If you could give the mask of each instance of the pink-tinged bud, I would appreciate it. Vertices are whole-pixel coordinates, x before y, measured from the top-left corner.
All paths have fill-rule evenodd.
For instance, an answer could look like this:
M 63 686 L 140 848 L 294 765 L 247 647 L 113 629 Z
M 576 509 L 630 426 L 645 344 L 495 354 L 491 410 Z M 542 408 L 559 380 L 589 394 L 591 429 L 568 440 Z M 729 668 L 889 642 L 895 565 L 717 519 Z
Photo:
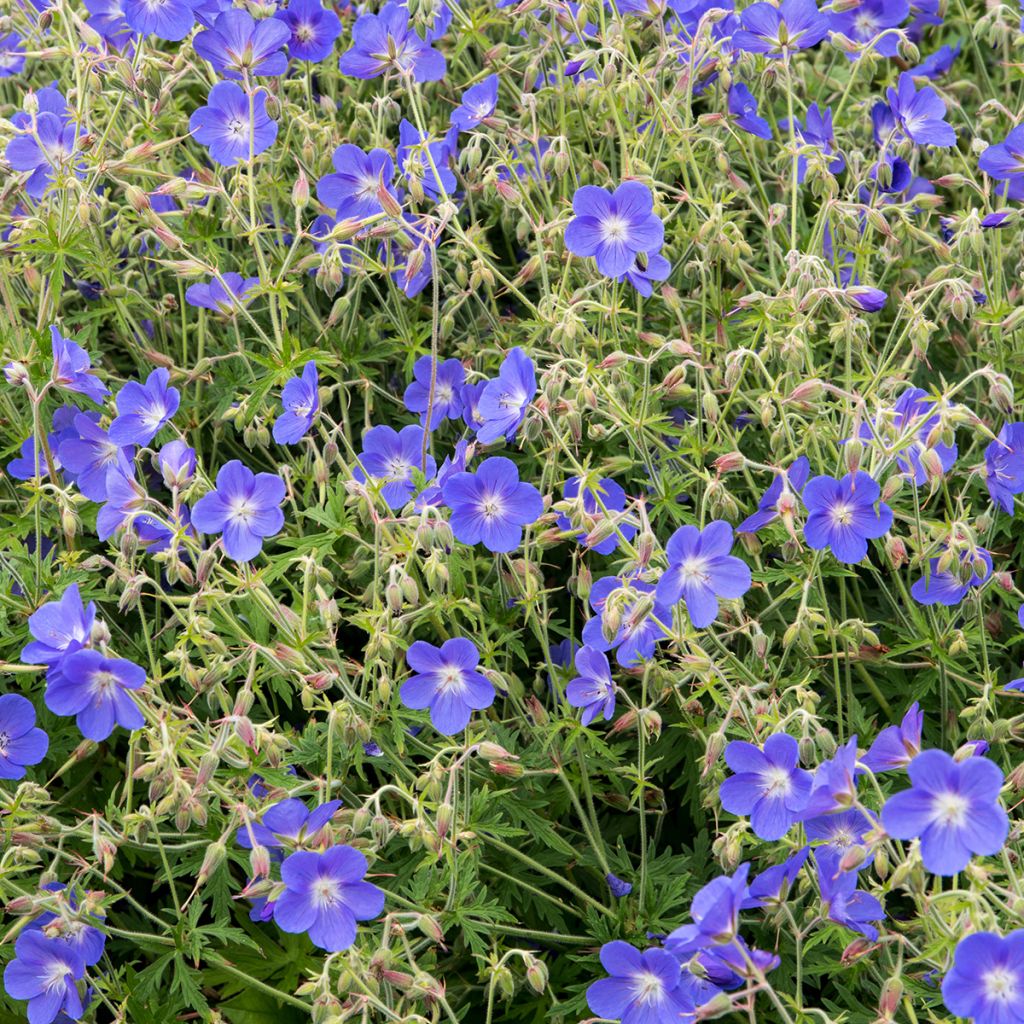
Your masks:
M 444 933 L 437 919 L 429 915 L 423 914 L 418 917 L 416 922 L 417 928 L 426 936 L 437 944 L 443 945 L 444 941 Z
M 490 764 L 492 771 L 499 776 L 511 778 L 521 778 L 525 770 L 518 762 L 493 761 Z
M 249 861 L 250 863 L 250 874 L 254 880 L 269 877 L 271 868 L 270 856 L 268 849 L 260 845 L 254 845 L 250 853 Z
M 198 884 L 204 884 L 224 860 L 226 856 L 226 847 L 223 841 L 218 840 L 208 845 L 197 879 Z
M 628 357 L 623 351 L 616 351 L 605 357 L 599 365 L 601 369 L 612 369 L 624 364 L 628 361 Z
M 902 1000 L 904 989 L 903 982 L 897 977 L 890 977 L 884 984 L 879 1001 L 879 1013 L 882 1018 L 889 1020 L 893 1018 Z
M 165 225 L 161 222 L 149 224 L 151 229 L 160 241 L 169 249 L 174 251 L 180 248 L 183 244 L 181 239 Z
M 256 749 L 256 737 L 254 728 L 250 719 L 246 716 L 236 716 L 234 720 L 234 725 L 236 734 L 243 743 L 251 749 Z
M 844 950 L 841 956 L 841 963 L 844 965 L 849 965 L 855 962 L 867 954 L 876 945 L 863 938 L 858 938 L 849 944 Z
M 804 403 L 813 402 L 822 396 L 824 392 L 824 387 L 822 381 L 818 379 L 811 379 L 797 385 L 785 400 L 786 402 Z
M 489 741 L 481 742 L 477 747 L 477 752 L 478 756 L 487 761 L 506 760 L 518 760 L 518 758 L 500 745 Z
M 20 896 L 14 898 L 6 904 L 4 908 L 6 913 L 12 915 L 24 915 L 35 912 L 35 904 L 33 899 L 28 896 Z
M 714 1019 L 731 1012 L 733 1008 L 731 998 L 727 993 L 719 992 L 716 996 L 699 1007 L 695 1015 L 698 1021 Z
M 862 846 L 858 845 L 854 845 L 847 848 L 843 853 L 841 857 L 839 867 L 842 872 L 850 872 L 859 869 L 866 859 L 867 855 L 866 849 Z
M 387 969 L 381 971 L 381 980 L 401 990 L 406 990 L 412 986 L 413 980 L 413 976 L 409 973 Z
M 151 202 L 148 195 L 141 189 L 133 185 L 128 185 L 125 189 L 125 197 L 133 210 L 139 213 L 151 209 Z
M 503 200 L 511 205 L 518 205 L 521 200 L 518 190 L 509 182 L 502 180 L 498 180 L 495 184 L 496 191 Z
M 609 731 L 612 733 L 619 733 L 631 730 L 636 726 L 637 718 L 637 714 L 635 710 L 630 709 L 619 717 L 614 723 Z
M 300 168 L 299 174 L 292 190 L 292 203 L 294 208 L 298 210 L 303 210 L 308 204 L 310 196 L 309 182 L 304 171 Z
M 1010 573 L 1004 571 L 1000 571 L 993 574 L 993 578 L 996 584 L 1006 592 L 1011 593 L 1014 588 L 1013 580 Z
M 905 542 L 902 537 L 891 536 L 886 543 L 887 552 L 894 568 L 899 568 L 908 562 L 909 558 Z
M 746 464 L 746 458 L 741 452 L 729 452 L 718 457 L 713 464 L 716 471 L 719 475 L 742 470 Z

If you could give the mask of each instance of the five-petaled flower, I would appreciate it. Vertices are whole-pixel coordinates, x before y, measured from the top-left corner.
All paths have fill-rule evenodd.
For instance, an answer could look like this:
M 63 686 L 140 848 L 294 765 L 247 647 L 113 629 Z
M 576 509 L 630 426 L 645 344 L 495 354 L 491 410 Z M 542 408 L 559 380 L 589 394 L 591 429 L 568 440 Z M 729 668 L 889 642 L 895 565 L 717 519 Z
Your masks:
M 406 659 L 415 674 L 404 682 L 400 691 L 400 699 L 405 706 L 415 710 L 429 709 L 431 722 L 436 730 L 445 735 L 453 735 L 465 729 L 474 710 L 483 710 L 492 705 L 495 696 L 494 685 L 477 670 L 479 651 L 469 639 L 451 638 L 439 648 L 424 641 L 416 641 L 408 649 Z
M 992 856 L 1002 849 L 1010 827 L 1007 814 L 999 803 L 999 795 L 1004 780 L 1003 773 L 994 762 L 984 757 L 971 757 L 960 763 L 942 750 L 932 749 L 920 753 L 910 761 L 907 769 L 912 787 L 889 797 L 882 810 L 881 821 L 889 835 L 898 839 L 920 839 L 921 856 L 925 869 L 939 875 L 950 876 L 961 872 L 975 855 Z
M 36 717 L 32 704 L 20 694 L 8 693 L 0 696 L 0 779 L 19 779 L 25 776 L 25 767 L 37 764 L 45 757 L 49 742 L 47 734 L 35 725 Z
M 417 486 L 412 474 L 417 470 L 427 479 L 433 478 L 436 472 L 436 462 L 429 453 L 424 457 L 424 429 L 414 423 L 397 432 L 389 426 L 379 425 L 368 430 L 363 438 L 363 449 L 353 470 L 354 479 L 362 483 L 373 481 L 380 485 L 380 494 L 388 507 L 395 510 L 401 509 L 413 496 Z
M 820 550 L 830 548 L 839 561 L 852 564 L 860 561 L 867 555 L 868 539 L 880 538 L 890 529 L 893 519 L 892 509 L 880 500 L 879 484 L 867 472 L 857 471 L 839 480 L 823 475 L 812 478 L 805 486 L 802 497 L 808 513 L 804 529 L 804 538 L 811 549 Z
M 110 657 L 97 650 L 85 649 L 67 655 L 60 663 L 60 674 L 55 678 L 49 678 L 44 697 L 47 707 L 57 715 L 75 715 L 77 724 L 83 736 L 97 742 L 107 739 L 117 724 L 128 730 L 140 729 L 146 720 L 129 692 L 144 685 L 146 678 L 145 670 L 130 660 Z
M 523 527 L 535 522 L 543 512 L 543 497 L 532 484 L 520 480 L 516 464 L 504 457 L 492 457 L 483 461 L 475 472 L 456 473 L 446 480 L 442 488 L 443 501 L 452 511 L 450 523 L 455 538 L 465 544 L 482 543 L 491 552 L 500 553 L 514 551 L 522 541 Z
M 1024 929 L 1017 929 L 1004 936 L 985 931 L 969 935 L 961 940 L 956 947 L 953 966 L 942 982 L 942 997 L 946 1007 L 952 1014 L 972 1021 L 976 1024 L 1016 1024 L 1024 1019 Z
M 291 933 L 307 932 L 313 944 L 332 953 L 349 948 L 355 940 L 358 921 L 373 919 L 383 911 L 386 893 L 364 879 L 368 866 L 365 854 L 347 845 L 335 845 L 322 852 L 298 851 L 287 857 L 281 865 L 281 874 L 284 890 L 274 903 L 272 918 L 281 930 Z
M 805 807 L 810 796 L 812 779 L 808 772 L 798 767 L 799 748 L 796 740 L 786 734 L 778 733 L 767 738 L 762 749 L 746 741 L 734 740 L 726 747 L 725 760 L 735 774 L 723 781 L 718 792 L 724 809 L 736 815 L 750 815 L 752 827 L 756 835 L 765 840 L 777 840 L 784 836 Z
M 363 79 L 371 79 L 392 70 L 402 76 L 411 76 L 417 83 L 437 81 L 443 78 L 446 70 L 446 61 L 443 55 L 418 36 L 409 25 L 409 9 L 395 2 L 388 2 L 378 14 L 361 14 L 352 29 L 352 47 L 340 57 L 339 68 L 343 74 Z
M 565 244 L 570 251 L 580 257 L 594 257 L 599 271 L 609 277 L 617 278 L 631 269 L 638 255 L 658 252 L 664 239 L 664 225 L 653 211 L 653 197 L 649 187 L 638 181 L 626 181 L 618 186 L 613 193 L 595 186 L 583 186 L 577 190 L 573 199 L 574 217 L 565 231 Z
M 283 387 L 281 398 L 283 410 L 274 423 L 272 434 L 275 441 L 279 444 L 296 444 L 311 428 L 320 406 L 317 367 L 313 360 L 307 362 L 300 376 L 289 379 Z
M 238 460 L 231 460 L 218 471 L 215 490 L 202 497 L 192 509 L 192 523 L 198 531 L 211 534 L 221 533 L 224 550 L 228 557 L 240 562 L 250 561 L 260 553 L 264 540 L 278 533 L 284 525 L 284 516 L 280 506 L 285 496 L 285 482 L 276 474 L 262 472 L 255 474 Z

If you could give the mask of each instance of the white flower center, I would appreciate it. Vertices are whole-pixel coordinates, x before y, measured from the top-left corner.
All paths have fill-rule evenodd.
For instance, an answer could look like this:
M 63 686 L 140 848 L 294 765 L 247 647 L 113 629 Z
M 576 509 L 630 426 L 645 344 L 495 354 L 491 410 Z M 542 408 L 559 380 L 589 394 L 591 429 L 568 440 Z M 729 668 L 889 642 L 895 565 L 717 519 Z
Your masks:
M 96 671 L 92 677 L 92 688 L 94 693 L 99 699 L 108 696 L 118 685 L 117 678 L 113 673 L 105 671 Z
M 394 457 L 388 461 L 386 468 L 387 472 L 386 480 L 395 481 L 405 480 L 408 476 L 411 469 L 411 464 L 406 460 L 400 457 Z
M 439 672 L 439 691 L 443 693 L 450 693 L 462 689 L 464 685 L 464 680 L 462 670 L 454 666 L 447 666 Z
M 301 42 L 306 43 L 310 42 L 314 39 L 316 34 L 313 25 L 309 23 L 299 23 L 295 29 L 295 36 Z
M 792 788 L 792 781 L 789 771 L 783 767 L 773 766 L 761 774 L 764 795 L 768 797 L 783 797 L 789 794 Z
M 617 215 L 610 216 L 603 222 L 602 229 L 605 241 L 620 241 L 624 240 L 628 232 L 628 221 Z
M 10 738 L 6 732 L 0 732 L 0 757 L 6 756 L 8 743 Z
M 657 975 L 651 972 L 642 972 L 634 978 L 634 990 L 636 1004 L 647 1005 L 656 1001 L 661 997 L 664 987 L 663 980 Z
M 338 882 L 332 878 L 321 877 L 314 884 L 312 891 L 313 900 L 319 907 L 324 908 L 331 906 L 339 901 L 340 891 Z
M 1009 1003 L 1016 1000 L 1018 985 L 1017 975 L 1002 966 L 985 973 L 982 979 L 986 998 L 990 1001 Z
M 48 989 L 62 987 L 65 983 L 65 979 L 72 973 L 70 967 L 62 961 L 57 960 L 46 966 L 43 980 L 44 986 Z
M 961 827 L 966 823 L 969 804 L 968 800 L 958 793 L 948 792 L 935 797 L 933 808 L 933 812 L 937 821 L 942 824 L 955 827 Z
M 248 138 L 249 133 L 247 121 L 235 116 L 228 122 L 226 127 L 229 135 L 233 136 L 237 139 Z
M 852 522 L 853 516 L 853 512 L 850 506 L 846 504 L 837 504 L 831 508 L 831 515 L 836 526 L 848 526 Z
M 490 520 L 500 517 L 504 511 L 504 504 L 500 497 L 496 495 L 487 495 L 482 500 L 480 506 L 480 511 L 483 516 Z
M 708 581 L 708 576 L 706 560 L 698 557 L 692 557 L 685 560 L 681 565 L 679 571 L 684 580 L 689 583 L 703 583 Z
M 256 508 L 249 498 L 241 498 L 235 500 L 232 504 L 232 518 L 240 522 L 247 526 L 256 513 Z

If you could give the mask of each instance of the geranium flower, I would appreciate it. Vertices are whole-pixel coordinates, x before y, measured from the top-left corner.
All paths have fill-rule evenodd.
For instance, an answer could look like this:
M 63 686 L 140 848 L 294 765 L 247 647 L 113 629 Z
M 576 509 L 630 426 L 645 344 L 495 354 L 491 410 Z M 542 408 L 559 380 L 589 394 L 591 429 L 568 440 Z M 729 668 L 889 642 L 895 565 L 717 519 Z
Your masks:
M 429 708 L 431 723 L 443 735 L 453 735 L 465 729 L 474 710 L 482 710 L 492 705 L 495 695 L 494 685 L 476 670 L 480 654 L 473 642 L 463 638 L 448 639 L 440 648 L 423 641 L 416 641 L 407 649 L 406 660 L 415 673 L 401 685 L 400 696 L 403 705 L 416 711 Z

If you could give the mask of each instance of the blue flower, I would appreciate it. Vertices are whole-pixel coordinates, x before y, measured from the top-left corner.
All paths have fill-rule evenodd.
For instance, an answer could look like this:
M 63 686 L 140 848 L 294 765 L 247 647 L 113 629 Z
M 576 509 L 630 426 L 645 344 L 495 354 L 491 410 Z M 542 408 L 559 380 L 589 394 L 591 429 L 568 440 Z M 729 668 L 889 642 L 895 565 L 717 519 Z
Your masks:
M 20 35 L 14 31 L 0 37 L 0 78 L 16 76 L 24 70 L 26 60 L 23 52 L 24 44 Z
M 641 952 L 625 941 L 613 941 L 603 945 L 600 952 L 601 962 L 609 976 L 590 985 L 586 992 L 587 1003 L 592 1013 L 601 1018 L 619 1021 L 623 1024 L 676 1024 L 692 1015 L 695 1008 L 681 985 L 682 969 L 677 959 L 668 951 L 658 948 L 651 948 Z
M 124 0 L 124 17 L 131 29 L 143 35 L 154 35 L 158 38 L 174 42 L 182 40 L 189 34 L 197 18 L 191 0 Z
M 671 606 L 657 602 L 654 585 L 632 577 L 609 576 L 596 580 L 591 589 L 589 600 L 595 614 L 584 624 L 582 638 L 585 645 L 600 651 L 616 649 L 616 661 L 625 668 L 652 658 L 657 642 L 667 637 L 666 627 L 672 620 Z
M 450 114 L 450 123 L 461 132 L 470 131 L 494 114 L 497 102 L 499 83 L 498 74 L 492 74 L 464 91 L 460 104 Z
M 295 798 L 287 798 L 272 805 L 263 813 L 261 822 L 250 822 L 236 831 L 236 842 L 242 849 L 251 849 L 256 845 L 275 851 L 286 846 L 314 839 L 327 825 L 343 802 L 338 799 L 317 805 L 311 811 L 303 801 Z
M 791 531 L 797 508 L 796 495 L 802 491 L 809 475 L 810 465 L 807 457 L 801 456 L 796 459 L 785 473 L 777 472 L 772 483 L 759 500 L 757 511 L 741 522 L 737 528 L 738 533 L 755 533 L 778 519 L 782 519 Z
M 21 660 L 28 664 L 43 664 L 49 666 L 59 662 L 68 654 L 81 649 L 89 643 L 95 619 L 95 604 L 91 601 L 87 606 L 83 606 L 77 583 L 69 585 L 59 600 L 48 602 L 35 611 L 28 619 L 28 629 L 33 638 L 21 651 Z
M 873 923 L 885 919 L 884 909 L 877 898 L 866 892 L 857 889 L 857 872 L 842 871 L 839 865 L 840 855 L 828 849 L 815 850 L 815 857 L 822 902 L 825 906 L 828 919 L 862 935 L 870 941 L 876 941 L 879 933 Z
M 941 77 L 950 71 L 954 62 L 959 55 L 961 49 L 959 40 L 952 46 L 946 44 L 942 46 L 935 52 L 926 57 L 920 64 L 910 69 L 908 73 L 915 77 L 925 77 L 933 80 Z
M 423 428 L 417 425 L 407 425 L 399 433 L 389 426 L 379 425 L 368 430 L 363 438 L 363 450 L 358 457 L 358 463 L 353 470 L 353 477 L 362 484 L 371 481 L 382 485 L 380 489 L 381 496 L 390 509 L 399 510 L 412 498 L 417 486 L 413 478 L 414 470 L 422 473 L 429 480 L 436 474 L 436 462 L 429 453 L 423 462 L 424 434 Z
M 185 294 L 186 303 L 196 308 L 204 308 L 225 315 L 231 314 L 241 305 L 245 304 L 249 299 L 250 294 L 261 282 L 256 277 L 244 279 L 237 272 L 228 272 L 212 279 L 207 283 L 198 283 L 189 286 Z
M 772 841 L 782 838 L 806 807 L 811 792 L 812 778 L 808 772 L 798 767 L 798 744 L 791 736 L 780 733 L 768 737 L 762 750 L 750 743 L 738 740 L 730 742 L 725 751 L 726 763 L 735 774 L 722 782 L 719 793 L 724 810 L 739 816 L 750 815 L 752 829 L 759 838 Z
M 5 156 L 12 169 L 21 172 L 31 172 L 24 186 L 28 195 L 34 199 L 40 199 L 54 183 L 55 174 L 73 172 L 78 178 L 83 176 L 80 157 L 77 153 L 77 140 L 84 132 L 77 127 L 68 109 L 63 95 L 54 86 L 39 90 L 35 95 L 39 111 L 33 115 L 18 111 L 10 120 L 19 133 L 6 145 Z
M 717 519 L 701 530 L 691 525 L 682 526 L 673 533 L 666 546 L 668 567 L 657 584 L 657 599 L 660 604 L 671 606 L 683 599 L 690 620 L 697 629 L 707 627 L 717 618 L 719 598 L 734 599 L 742 597 L 750 588 L 752 580 L 749 567 L 740 559 L 730 555 L 733 543 L 733 532 L 728 523 Z
M 446 139 L 431 141 L 430 136 L 421 132 L 404 118 L 399 125 L 399 144 L 397 152 L 398 163 L 407 181 L 416 184 L 428 195 L 437 200 L 453 194 L 457 187 L 456 178 L 448 166 L 454 157 L 453 148 Z
M 334 210 L 338 220 L 364 220 L 384 212 L 380 197 L 386 193 L 397 201 L 393 187 L 394 165 L 391 156 L 383 149 L 371 149 L 368 154 L 353 144 L 343 144 L 335 149 L 332 160 L 336 173 L 325 175 L 317 184 L 317 195 L 321 202 Z
M 70 927 L 63 928 L 52 940 L 66 944 L 80 956 L 86 967 L 96 965 L 103 956 L 106 939 L 106 935 L 95 926 L 102 924 L 102 917 L 96 914 L 80 911 L 78 901 L 73 892 L 69 892 L 63 883 L 53 881 L 41 886 L 44 891 L 63 894 L 55 898 L 60 903 L 66 903 L 68 909 L 63 913 L 45 911 L 31 920 L 25 930 L 41 931 L 68 914 Z
M 309 431 L 320 408 L 317 366 L 312 360 L 305 365 L 301 376 L 292 378 L 283 386 L 281 399 L 284 410 L 276 420 L 272 431 L 274 440 L 279 444 L 295 444 Z
M 7 693 L 0 696 L 0 779 L 10 780 L 24 778 L 25 767 L 37 764 L 42 761 L 47 752 L 49 742 L 47 734 L 41 729 L 36 727 L 36 715 L 32 704 L 20 694 Z
M 856 800 L 856 779 L 863 771 L 857 767 L 857 738 L 855 734 L 848 742 L 839 748 L 833 757 L 821 763 L 814 773 L 811 792 L 800 816 L 805 819 L 839 812 L 852 806 Z
M 301 851 L 293 853 L 282 862 L 281 876 L 285 889 L 274 903 L 273 918 L 279 929 L 289 933 L 307 932 L 314 945 L 331 952 L 341 951 L 351 946 L 356 939 L 357 921 L 375 918 L 383 911 L 385 892 L 364 880 L 368 865 L 365 855 L 360 851 L 346 845 L 335 845 L 320 853 Z
M 477 429 L 477 438 L 481 443 L 490 444 L 504 436 L 507 441 L 512 441 L 525 418 L 530 404 L 537 391 L 536 372 L 533 362 L 520 347 L 514 347 L 506 355 L 496 379 L 487 381 L 481 390 L 476 407 L 476 417 L 484 424 Z M 467 401 L 463 388 L 463 402 Z
M 781 0 L 778 7 L 766 2 L 757 2 L 744 9 L 740 17 L 742 29 L 733 33 L 732 42 L 737 49 L 753 53 L 760 53 L 770 57 L 783 57 L 797 50 L 814 46 L 827 36 L 829 31 L 829 20 L 818 8 L 815 0 Z
M 888 88 L 887 95 L 889 106 L 897 127 L 914 142 L 920 145 L 932 145 L 942 147 L 950 147 L 956 144 L 955 130 L 944 120 L 946 113 L 946 105 L 932 87 L 926 86 L 917 91 L 912 74 L 904 72 L 899 76 L 897 88 Z
M 47 474 L 47 465 L 42 446 L 36 444 L 35 436 L 30 436 L 24 440 L 20 448 L 20 455 L 7 463 L 6 470 L 9 476 L 22 481 L 36 480 Z M 57 435 L 52 433 L 47 435 L 47 440 L 55 470 L 59 472 L 62 468 L 59 457 L 59 450 L 57 446 Z
M 671 263 L 658 252 L 639 254 L 635 257 L 632 267 L 615 280 L 622 282 L 627 282 L 640 294 L 645 297 L 650 297 L 653 292 L 653 282 L 659 282 L 667 279 L 671 270 Z
M 858 808 L 852 808 L 841 812 L 809 818 L 803 822 L 808 841 L 815 844 L 819 853 L 824 849 L 842 856 L 847 850 L 856 847 L 866 848 L 866 837 L 876 826 L 876 822 L 863 811 Z
M 94 376 L 89 355 L 82 347 L 72 340 L 63 336 L 55 325 L 50 328 L 53 360 L 52 379 L 56 386 L 65 390 L 82 394 L 100 405 L 109 393 L 109 389 Z
M 997 438 L 986 447 L 984 455 L 985 466 L 984 477 L 992 502 L 1012 516 L 1014 509 L 1014 496 L 1024 492 L 1024 422 L 1004 424 Z
M 886 57 L 897 57 L 899 46 L 899 34 L 888 30 L 898 26 L 907 18 L 910 9 L 908 0 L 861 0 L 857 4 L 845 10 L 830 14 L 830 30 L 843 35 L 879 55 Z M 859 54 L 847 53 L 848 60 L 856 60 Z
M 633 523 L 618 521 L 614 531 L 604 538 L 588 544 L 588 537 L 601 521 L 615 522 L 614 513 L 624 512 L 627 498 L 622 487 L 611 478 L 599 478 L 590 486 L 584 488 L 582 498 L 583 510 L 587 517 L 596 521 L 590 528 L 574 530 L 568 515 L 558 514 L 556 521 L 560 529 L 575 536 L 579 543 L 602 555 L 610 554 L 619 546 L 620 540 L 631 541 L 638 529 Z M 572 502 L 580 496 L 581 477 L 572 477 L 563 485 L 563 497 Z
M 192 520 L 196 529 L 207 534 L 223 533 L 223 548 L 228 557 L 240 562 L 250 561 L 260 553 L 265 539 L 278 533 L 284 526 L 284 516 L 280 506 L 285 496 L 285 482 L 275 473 L 254 473 L 237 460 L 231 460 L 218 471 L 215 490 L 202 497 L 193 507 Z
M 108 47 L 122 52 L 133 39 L 134 33 L 125 19 L 123 0 L 84 0 L 84 5 L 89 14 L 86 24 L 100 35 Z
M 732 876 L 718 876 L 701 888 L 691 902 L 690 913 L 693 923 L 676 928 L 666 939 L 666 948 L 681 959 L 688 959 L 699 951 L 714 947 L 731 945 L 738 937 L 739 919 L 740 912 L 749 899 L 748 878 L 750 864 L 742 863 Z
M 495 695 L 494 685 L 478 671 L 479 651 L 469 639 L 454 638 L 446 641 L 440 648 L 423 641 L 416 641 L 408 649 L 406 659 L 414 674 L 402 684 L 399 695 L 403 705 L 414 710 L 429 709 L 431 722 L 436 730 L 445 735 L 453 735 L 465 729 L 474 710 L 484 710 L 492 705 Z
M 832 157 L 828 164 L 829 171 L 834 175 L 841 173 L 845 167 L 845 160 L 842 154 L 836 152 L 831 108 L 821 108 L 813 102 L 807 109 L 804 123 L 794 118 L 794 126 L 797 136 L 804 147 L 813 146 L 819 149 L 825 156 Z M 805 180 L 808 161 L 806 155 L 800 154 L 797 159 L 797 180 L 801 183 Z M 788 130 L 790 124 L 787 119 L 780 124 L 784 130 Z
M 896 770 L 909 764 L 921 750 L 922 740 L 923 714 L 918 703 L 914 702 L 907 711 L 899 725 L 888 726 L 880 732 L 865 755 L 859 759 L 863 765 L 874 773 Z
M 197 55 L 208 61 L 214 69 L 226 78 L 240 81 L 254 76 L 279 76 L 287 71 L 288 59 L 282 48 L 289 41 L 291 34 L 289 27 L 281 20 L 271 17 L 257 21 L 245 10 L 233 8 L 219 15 L 211 28 L 196 35 L 193 40 L 193 47 Z
M 893 517 L 892 508 L 880 501 L 880 488 L 876 481 L 864 471 L 858 471 L 838 480 L 828 476 L 818 476 L 811 479 L 804 488 L 803 500 L 808 510 L 804 531 L 805 540 L 812 549 L 819 550 L 830 548 L 838 561 L 850 564 L 860 562 L 867 554 L 867 540 L 881 537 L 891 528 Z
M 169 387 L 169 370 L 161 367 L 151 372 L 144 384 L 130 380 L 118 393 L 115 400 L 119 415 L 112 421 L 109 431 L 110 440 L 121 446 L 132 444 L 146 445 L 170 420 L 180 405 L 180 393 L 177 388 Z
M 69 944 L 48 938 L 38 930 L 27 930 L 19 936 L 14 947 L 14 959 L 9 962 L 4 971 L 4 989 L 12 999 L 28 1001 L 28 1018 L 31 1024 L 51 1024 L 62 1011 L 73 1020 L 79 1020 L 84 1010 L 76 982 L 84 977 L 86 967 L 81 957 Z
M 1024 187 L 1024 124 L 1011 130 L 1003 142 L 988 146 L 982 153 L 978 161 L 979 169 L 996 180 L 1006 181 L 1009 187 Z
M 606 655 L 601 651 L 586 646 L 576 651 L 575 664 L 578 675 L 568 683 L 565 694 L 567 701 L 571 706 L 584 709 L 581 718 L 581 724 L 587 726 L 600 714 L 609 722 L 615 710 L 616 699 L 615 687 Z
M 939 569 L 940 558 L 929 558 L 929 571 L 912 585 L 911 594 L 915 601 L 924 606 L 939 604 L 949 607 L 959 604 L 972 589 L 982 586 L 992 574 L 992 560 L 990 554 L 982 548 L 960 550 L 958 558 L 959 564 L 955 569 L 951 567 L 943 571 Z
M 953 966 L 942 982 L 942 998 L 947 1009 L 955 1016 L 971 1020 L 975 1024 L 1016 1024 L 1024 1019 L 1024 929 L 1018 929 L 1003 937 L 991 932 L 979 932 L 962 939 L 956 947 Z
M 434 373 L 433 398 L 431 402 L 431 379 L 434 362 L 430 355 L 424 355 L 416 361 L 413 371 L 414 379 L 406 388 L 403 399 L 408 410 L 420 414 L 421 424 L 427 428 L 427 412 L 430 408 L 430 421 L 428 429 L 435 430 L 445 419 L 458 420 L 462 414 L 462 389 L 465 378 L 465 371 L 459 359 L 449 358 L 438 364 Z
M 117 467 L 125 476 L 131 473 L 134 454 L 134 445 L 117 443 L 91 419 L 84 415 L 78 415 L 75 420 L 75 436 L 61 441 L 59 446 L 60 464 L 75 475 L 77 486 L 84 496 L 95 502 L 104 502 L 107 497 L 107 473 L 110 468 Z
M 810 847 L 804 846 L 783 862 L 767 869 L 754 878 L 749 886 L 747 899 L 743 903 L 744 909 L 783 903 L 810 854 Z
M 393 70 L 400 76 L 410 76 L 417 82 L 439 81 L 445 76 L 446 64 L 444 56 L 419 37 L 409 26 L 409 11 L 397 3 L 388 2 L 378 14 L 361 14 L 352 29 L 353 46 L 340 57 L 339 68 L 343 74 L 363 79 L 371 79 Z
M 48 679 L 44 699 L 47 707 L 57 715 L 75 715 L 78 727 L 84 737 L 97 742 L 107 739 L 117 724 L 132 731 L 144 726 L 144 715 L 128 692 L 140 688 L 146 681 L 145 669 L 128 660 L 109 657 L 97 650 L 83 649 L 68 654 L 61 660 L 59 677 Z
M 169 489 L 180 488 L 186 485 L 193 479 L 196 467 L 196 451 L 181 440 L 173 440 L 163 446 L 158 454 L 156 462 L 165 484 Z
M 621 879 L 611 873 L 607 873 L 605 877 L 607 883 L 610 891 L 615 898 L 623 898 L 627 896 L 631 893 L 633 888 L 632 884 Z
M 287 8 L 277 10 L 274 16 L 288 27 L 290 34 L 288 42 L 289 55 L 294 59 L 314 62 L 320 62 L 330 54 L 341 31 L 341 23 L 335 11 L 323 6 L 320 0 L 289 0 Z
M 912 787 L 889 798 L 882 809 L 881 821 L 889 835 L 898 839 L 920 839 L 921 857 L 926 870 L 945 876 L 957 874 L 965 868 L 973 855 L 994 855 L 1001 850 L 1008 834 L 1009 820 L 998 799 L 1003 783 L 1003 773 L 995 763 L 984 757 L 973 757 L 960 763 L 941 750 L 927 750 L 917 755 L 907 767 Z
M 189 126 L 195 140 L 208 147 L 211 160 L 221 165 L 230 166 L 260 154 L 272 145 L 277 136 L 278 125 L 266 112 L 266 94 L 261 88 L 252 95 L 250 108 L 250 97 L 236 82 L 227 81 L 218 83 L 211 88 L 206 105 L 195 110 L 190 117 Z
M 658 252 L 664 239 L 664 224 L 653 212 L 653 197 L 649 188 L 639 181 L 628 181 L 619 185 L 613 193 L 595 186 L 583 186 L 576 190 L 573 200 L 574 217 L 565 231 L 565 244 L 570 251 L 580 257 L 594 257 L 599 271 L 609 277 L 617 278 L 627 273 L 634 266 L 637 255 Z
M 758 115 L 758 103 L 746 85 L 741 82 L 735 82 L 730 86 L 727 99 L 729 112 L 736 120 L 737 127 L 750 134 L 769 141 L 772 137 L 771 127 L 767 120 Z
M 115 464 L 108 468 L 106 480 L 106 500 L 97 514 L 96 525 L 97 534 L 100 540 L 106 540 L 119 530 L 131 523 L 146 505 L 148 496 L 145 490 L 130 473 L 125 473 Z
M 451 510 L 450 526 L 456 539 L 465 544 L 482 543 L 487 550 L 497 553 L 514 551 L 522 541 L 523 527 L 533 523 L 543 514 L 543 500 L 539 492 L 532 484 L 521 482 L 515 464 L 507 458 L 491 457 L 483 461 L 475 472 L 455 473 L 442 486 L 443 501 Z

